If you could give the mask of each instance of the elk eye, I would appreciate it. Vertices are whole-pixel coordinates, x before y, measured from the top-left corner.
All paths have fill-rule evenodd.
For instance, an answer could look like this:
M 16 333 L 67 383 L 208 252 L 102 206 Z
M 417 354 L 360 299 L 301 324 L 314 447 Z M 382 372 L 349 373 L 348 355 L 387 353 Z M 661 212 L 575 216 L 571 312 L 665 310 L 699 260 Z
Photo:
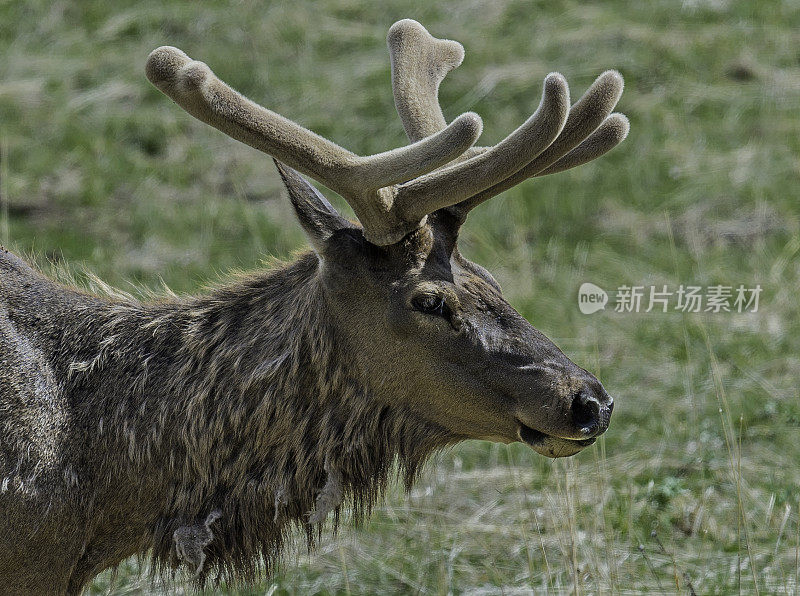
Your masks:
M 418 296 L 412 299 L 412 306 L 417 310 L 425 314 L 447 318 L 449 319 L 451 312 L 445 300 L 442 296 L 428 294 Z

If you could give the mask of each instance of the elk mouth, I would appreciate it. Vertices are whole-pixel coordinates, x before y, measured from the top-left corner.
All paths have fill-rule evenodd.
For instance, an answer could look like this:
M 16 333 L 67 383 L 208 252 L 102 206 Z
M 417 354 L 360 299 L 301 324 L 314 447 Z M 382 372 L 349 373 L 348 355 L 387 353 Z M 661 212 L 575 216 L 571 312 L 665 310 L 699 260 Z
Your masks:
M 583 440 L 567 439 L 552 436 L 532 428 L 517 420 L 519 425 L 517 431 L 518 439 L 539 453 L 550 458 L 568 457 L 576 454 L 596 441 L 595 437 Z

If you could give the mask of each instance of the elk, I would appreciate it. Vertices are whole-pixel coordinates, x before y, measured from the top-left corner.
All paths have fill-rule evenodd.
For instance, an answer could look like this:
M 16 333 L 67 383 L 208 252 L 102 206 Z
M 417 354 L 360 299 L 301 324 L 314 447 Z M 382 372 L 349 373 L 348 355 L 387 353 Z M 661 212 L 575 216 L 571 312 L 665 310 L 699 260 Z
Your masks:
M 465 113 L 447 125 L 438 102 L 438 88 L 445 75 L 464 59 L 460 43 L 434 38 L 415 20 L 394 23 L 388 34 L 394 101 L 411 144 L 369 157 L 356 155 L 240 95 L 217 78 L 208 67 L 173 47 L 158 47 L 148 58 L 145 72 L 152 83 L 192 116 L 273 157 L 299 221 L 313 249 L 286 264 L 237 277 L 196 296 L 150 300 L 96 295 L 53 281 L 7 250 L 0 250 L 0 564 L 0 586 L 14 594 L 79 593 L 95 575 L 133 555 L 150 558 L 152 574 L 173 582 L 185 572 L 197 588 L 223 581 L 247 585 L 271 573 L 295 527 L 304 531 L 311 548 L 328 518 L 335 527 L 344 506 L 357 522 L 369 513 L 396 472 L 409 488 L 427 457 L 436 450 L 466 439 L 524 443 L 547 457 L 572 456 L 591 444 L 607 429 L 614 401 L 595 377 L 570 360 L 508 304 L 490 272 L 459 254 L 458 231 L 472 208 L 525 179 L 563 171 L 601 156 L 625 138 L 629 124 L 623 115 L 611 113 L 623 90 L 621 75 L 605 71 L 571 107 L 567 83 L 559 73 L 546 76 L 540 105 L 525 123 L 493 147 L 475 147 L 483 125 L 477 114 Z M 341 195 L 353 208 L 359 224 L 342 217 L 301 172 Z

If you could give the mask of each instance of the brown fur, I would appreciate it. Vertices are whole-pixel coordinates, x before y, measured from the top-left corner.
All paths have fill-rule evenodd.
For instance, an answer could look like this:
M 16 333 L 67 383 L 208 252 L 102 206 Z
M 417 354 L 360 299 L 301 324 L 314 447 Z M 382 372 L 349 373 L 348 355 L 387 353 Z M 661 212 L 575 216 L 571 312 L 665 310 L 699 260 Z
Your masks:
M 299 220 L 314 249 L 284 266 L 243 276 L 202 296 L 143 302 L 119 295 L 100 297 L 52 281 L 9 252 L 0 248 L 0 557 L 0 586 L 14 594 L 77 593 L 97 574 L 131 556 L 150 557 L 152 572 L 170 581 L 182 563 L 198 587 L 221 582 L 250 583 L 273 572 L 292 527 L 302 528 L 311 547 L 330 513 L 336 526 L 342 506 L 349 508 L 356 523 L 370 512 L 385 488 L 396 464 L 408 488 L 432 451 L 466 438 L 524 442 L 547 457 L 577 454 L 607 428 L 614 402 L 594 376 L 576 365 L 506 302 L 497 283 L 485 269 L 463 258 L 456 247 L 459 228 L 471 208 L 523 178 L 563 170 L 595 158 L 619 143 L 627 133 L 627 119 L 611 113 L 623 88 L 619 73 L 607 71 L 571 109 L 566 81 L 559 74 L 547 76 L 541 108 L 505 140 L 491 148 L 470 148 L 480 132 L 480 119 L 468 113 L 447 126 L 435 97 L 441 78 L 460 61 L 460 45 L 433 38 L 416 22 L 405 20 L 393 27 L 389 39 L 398 112 L 415 144 L 389 152 L 361 158 L 244 98 L 178 49 L 165 47 L 152 52 L 146 67 L 151 80 L 191 114 L 327 183 L 352 205 L 363 227 L 343 219 L 319 192 L 289 166 L 276 162 Z
M 172 535 L 180 528 L 203 522 L 212 511 L 219 510 L 198 582 L 250 582 L 271 573 L 292 525 L 304 528 L 311 545 L 315 539 L 309 518 L 333 469 L 341 484 L 341 502 L 329 504 L 337 516 L 342 504 L 351 507 L 356 520 L 368 513 L 388 481 L 396 457 L 408 486 L 431 451 L 460 438 L 403 408 L 376 401 L 350 372 L 348 360 L 318 298 L 317 259 L 312 253 L 276 270 L 242 278 L 203 297 L 149 304 L 97 298 L 55 285 L 8 252 L 0 252 L 0 484 L 0 506 L 10 524 L 0 538 L 0 580 L 4 586 L 16 585 L 20 594 L 48 590 L 58 585 L 75 594 L 96 573 L 134 554 L 151 553 L 154 571 L 166 575 L 178 563 Z M 69 570 L 61 563 L 41 577 L 41 552 L 58 551 L 58 559 L 71 559 Z M 11 537 L 19 532 L 29 537 L 28 543 Z
M 98 297 L 52 281 L 9 252 L 0 250 L 0 503 L 0 583 L 19 594 L 78 593 L 94 575 L 132 555 L 152 558 L 152 572 L 170 580 L 182 561 L 200 588 L 210 582 L 249 583 L 272 573 L 292 526 L 304 528 L 310 547 L 330 512 L 336 526 L 342 505 L 350 508 L 355 522 L 367 515 L 387 484 L 396 461 L 408 488 L 432 451 L 466 438 L 525 442 L 545 456 L 560 457 L 578 453 L 608 427 L 612 401 L 595 377 L 574 364 L 503 299 L 498 285 L 487 271 L 463 258 L 455 246 L 460 221 L 445 210 L 431 215 L 429 224 L 387 248 L 366 241 L 360 228 L 338 215 L 324 198 L 295 172 L 278 165 L 297 215 L 315 249 L 289 264 L 247 275 L 193 298 L 170 297 L 146 303 L 125 296 Z M 427 296 L 447 307 L 430 313 L 422 304 Z

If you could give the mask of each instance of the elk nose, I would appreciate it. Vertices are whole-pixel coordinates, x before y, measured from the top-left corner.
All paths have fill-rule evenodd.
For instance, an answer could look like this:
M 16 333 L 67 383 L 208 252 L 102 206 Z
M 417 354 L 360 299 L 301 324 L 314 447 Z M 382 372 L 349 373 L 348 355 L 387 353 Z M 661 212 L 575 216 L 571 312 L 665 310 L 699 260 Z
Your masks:
M 571 406 L 572 420 L 574 425 L 587 437 L 593 437 L 602 434 L 608 427 L 614 403 L 612 397 L 601 388 L 597 392 L 588 388 L 584 388 L 574 395 Z

